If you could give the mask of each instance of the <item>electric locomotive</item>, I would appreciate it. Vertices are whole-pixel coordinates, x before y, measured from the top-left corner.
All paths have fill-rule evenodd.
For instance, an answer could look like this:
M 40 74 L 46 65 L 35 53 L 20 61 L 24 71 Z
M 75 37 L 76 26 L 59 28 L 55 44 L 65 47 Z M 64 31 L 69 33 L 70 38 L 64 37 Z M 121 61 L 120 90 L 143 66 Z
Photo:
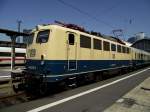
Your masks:
M 126 69 L 149 64 L 150 54 L 144 51 L 136 49 L 126 45 L 123 41 L 114 37 L 107 37 L 98 33 L 92 32 L 88 32 L 82 27 L 72 24 L 68 24 L 57 22 L 57 24 L 43 25 L 38 25 L 31 33 L 30 39 L 27 47 L 27 51 L 26 68 L 21 74 L 23 82 L 18 87 L 22 88 L 28 91 L 37 91 L 41 94 L 44 94 L 49 87 L 49 85 L 54 85 L 57 83 L 63 84 L 66 83 L 71 86 L 75 85 L 79 83 L 83 80 L 87 80 L 100 79 L 100 74 L 95 74 L 96 72 L 103 71 L 107 71 L 119 69 Z

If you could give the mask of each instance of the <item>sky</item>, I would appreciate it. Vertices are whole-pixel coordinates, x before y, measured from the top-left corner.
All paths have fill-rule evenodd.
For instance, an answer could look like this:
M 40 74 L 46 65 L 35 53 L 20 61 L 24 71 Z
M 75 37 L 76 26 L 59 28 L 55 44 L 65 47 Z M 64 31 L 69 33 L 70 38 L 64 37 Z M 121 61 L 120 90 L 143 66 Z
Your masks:
M 84 27 L 86 30 L 91 31 L 95 31 L 100 32 L 103 34 L 109 35 L 113 35 L 112 30 L 121 29 L 123 30 L 123 34 L 122 39 L 126 40 L 130 37 L 135 35 L 136 33 L 141 32 L 145 32 L 146 36 L 150 36 L 150 0 L 0 0 L 0 28 L 3 28 L 17 31 L 17 20 L 21 20 L 22 21 L 21 26 L 21 31 L 24 29 L 31 29 L 35 27 L 36 25 L 41 24 L 47 24 L 54 23 L 55 20 L 62 21 L 67 23 L 71 23 L 79 25 Z M 9 40 L 9 38 L 3 35 L 0 35 L 0 40 Z

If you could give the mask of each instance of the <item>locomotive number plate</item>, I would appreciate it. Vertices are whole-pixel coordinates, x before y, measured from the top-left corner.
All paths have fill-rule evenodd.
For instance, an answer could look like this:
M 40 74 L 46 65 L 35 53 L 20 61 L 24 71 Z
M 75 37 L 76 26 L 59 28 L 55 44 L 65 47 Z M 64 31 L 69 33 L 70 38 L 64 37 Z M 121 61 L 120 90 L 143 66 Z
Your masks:
M 35 57 L 36 53 L 36 50 L 34 49 L 30 49 L 30 57 Z

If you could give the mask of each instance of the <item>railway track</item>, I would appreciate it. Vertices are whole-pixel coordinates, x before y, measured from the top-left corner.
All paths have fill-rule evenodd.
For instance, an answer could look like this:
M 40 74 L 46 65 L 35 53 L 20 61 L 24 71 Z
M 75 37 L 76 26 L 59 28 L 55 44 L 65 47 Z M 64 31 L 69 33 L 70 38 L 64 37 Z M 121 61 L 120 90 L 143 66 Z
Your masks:
M 21 103 L 29 101 L 28 100 L 24 92 L 15 93 L 13 90 L 11 83 L 11 81 L 8 81 L 8 83 L 4 83 L 0 85 L 0 108 L 9 107 L 7 106 L 15 105 Z
M 4 100 L 11 99 L 19 97 L 21 97 L 25 96 L 25 93 L 23 92 L 22 92 L 15 94 L 6 96 L 0 97 L 0 102 Z
M 28 100 L 23 92 L 21 93 L 20 93 L 8 96 L 2 97 L 0 99 L 0 108 L 5 108 L 9 106 L 16 105 L 22 103 L 29 101 Z

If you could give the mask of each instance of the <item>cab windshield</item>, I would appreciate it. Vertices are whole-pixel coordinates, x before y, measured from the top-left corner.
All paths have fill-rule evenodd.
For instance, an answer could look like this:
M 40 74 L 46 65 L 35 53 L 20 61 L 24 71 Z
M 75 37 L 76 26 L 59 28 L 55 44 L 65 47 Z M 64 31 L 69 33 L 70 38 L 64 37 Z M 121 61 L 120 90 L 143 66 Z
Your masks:
M 37 36 L 36 43 L 46 43 L 48 41 L 50 32 L 49 30 L 46 30 L 38 32 Z

